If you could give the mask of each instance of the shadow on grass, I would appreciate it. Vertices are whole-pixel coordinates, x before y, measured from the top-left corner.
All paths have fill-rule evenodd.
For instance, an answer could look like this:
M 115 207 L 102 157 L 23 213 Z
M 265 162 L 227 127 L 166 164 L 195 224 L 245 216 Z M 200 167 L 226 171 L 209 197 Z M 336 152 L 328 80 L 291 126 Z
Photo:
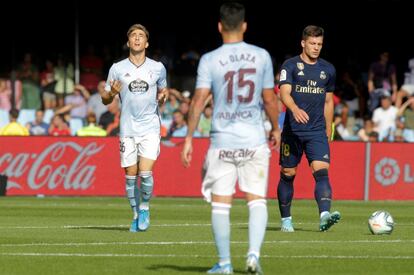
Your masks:
M 204 273 L 211 268 L 211 266 L 207 267 L 193 266 L 180 266 L 174 265 L 160 264 L 158 265 L 153 265 L 147 268 L 148 270 L 161 272 L 162 271 L 169 271 L 167 270 L 178 272 L 191 272 Z M 236 270 L 236 269 L 232 272 L 236 273 L 243 274 L 246 272 L 243 270 Z
M 310 232 L 319 232 L 319 230 L 306 229 L 295 227 L 294 229 L 295 231 Z M 278 227 L 268 226 L 266 229 L 266 231 L 281 231 L 281 227 L 279 225 Z M 237 229 L 248 230 L 248 227 L 246 226 L 241 226 L 239 227 L 237 227 L 239 228 Z
M 300 228 L 298 227 L 294 227 L 295 232 L 296 231 L 309 232 L 319 232 L 319 230 L 307 229 Z M 281 231 L 281 227 L 267 227 L 266 231 Z
M 73 227 L 68 227 L 68 229 L 83 230 L 108 230 L 125 232 L 129 231 L 129 229 L 128 227 L 118 226 L 78 226 L 80 227 L 75 226 Z

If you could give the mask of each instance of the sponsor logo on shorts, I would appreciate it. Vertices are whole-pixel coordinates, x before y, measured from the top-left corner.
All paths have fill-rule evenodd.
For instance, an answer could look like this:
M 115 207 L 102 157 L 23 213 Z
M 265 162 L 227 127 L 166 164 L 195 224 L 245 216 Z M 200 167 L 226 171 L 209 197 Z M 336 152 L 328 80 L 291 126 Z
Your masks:
M 219 159 L 222 160 L 239 160 L 252 159 L 254 156 L 256 152 L 256 150 L 245 149 L 241 149 L 229 150 L 221 149 L 219 152 Z

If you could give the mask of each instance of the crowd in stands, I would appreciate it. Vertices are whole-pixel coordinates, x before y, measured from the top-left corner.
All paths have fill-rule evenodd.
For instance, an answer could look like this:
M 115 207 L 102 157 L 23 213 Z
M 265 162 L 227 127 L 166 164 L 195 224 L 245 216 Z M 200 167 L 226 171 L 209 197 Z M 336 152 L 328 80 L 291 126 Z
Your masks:
M 96 55 L 91 45 L 86 54 L 80 58 L 80 84 L 75 83 L 74 74 L 74 66 L 62 56 L 58 56 L 55 60 L 47 59 L 39 72 L 38 64 L 34 64 L 30 53 L 25 54 L 12 79 L 10 74 L 0 74 L 0 135 L 40 135 L 63 136 L 117 136 L 119 131 L 120 101 L 116 100 L 108 106 L 102 104 L 100 92 L 104 92 L 107 69 L 111 64 L 107 59 Z M 338 72 L 335 94 L 334 140 L 360 141 L 373 142 L 379 141 L 400 142 L 414 142 L 414 58 L 408 61 L 409 71 L 404 74 L 404 83 L 397 84 L 399 70 L 390 61 L 389 52 L 384 52 L 368 67 L 365 79 L 363 73 L 344 70 Z M 187 117 L 195 83 L 197 67 L 200 54 L 190 46 L 175 62 L 171 62 L 163 53 L 156 49 L 151 57 L 164 63 L 169 72 L 170 95 L 168 101 L 160 109 L 162 126 L 161 133 L 163 138 L 184 137 L 187 131 Z M 211 97 L 207 101 L 195 137 L 207 137 L 210 133 L 214 103 Z M 280 103 L 280 125 L 282 128 L 285 109 Z M 276 67 L 275 86 L 275 93 L 278 93 L 278 72 Z

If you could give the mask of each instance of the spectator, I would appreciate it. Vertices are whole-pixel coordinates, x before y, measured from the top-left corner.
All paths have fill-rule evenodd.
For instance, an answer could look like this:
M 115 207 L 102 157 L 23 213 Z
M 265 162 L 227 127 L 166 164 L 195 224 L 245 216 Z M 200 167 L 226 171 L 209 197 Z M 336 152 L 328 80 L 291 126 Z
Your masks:
M 36 66 L 32 64 L 32 57 L 30 53 L 25 53 L 24 59 L 17 72 L 17 78 L 22 81 L 22 104 L 21 109 L 37 109 L 41 108 L 41 99 L 39 81 L 39 75 L 38 70 Z
M 187 123 L 183 113 L 178 110 L 175 110 L 173 114 L 173 122 L 172 124 L 169 132 L 171 137 L 185 137 L 187 133 Z
M 90 96 L 90 94 L 88 90 L 83 86 L 79 84 L 75 85 L 73 94 L 68 95 L 65 99 L 65 106 L 56 112 L 61 113 L 68 111 L 70 112 L 70 118 L 73 119 L 78 119 L 82 120 L 82 123 L 85 124 L 88 110 L 87 102 Z
M 105 91 L 105 80 L 104 82 L 103 80 L 98 83 L 97 87 L 97 91 L 90 96 L 87 103 L 88 107 L 88 112 L 94 112 L 96 116 L 96 120 L 99 121 L 102 114 L 108 111 L 108 107 L 102 103 L 102 99 L 101 98 L 100 93 Z
M 400 89 L 397 93 L 395 105 L 397 108 L 401 107 L 404 98 L 410 96 L 414 96 L 414 58 L 413 58 L 409 60 L 409 64 L 410 72 L 405 73 L 404 85 L 402 85 Z
M 381 95 L 386 91 L 390 93 L 392 92 L 392 96 L 395 97 L 397 92 L 397 82 L 396 69 L 395 65 L 391 64 L 389 60 L 389 52 L 384 52 L 380 54 L 380 58 L 378 61 L 371 64 L 369 69 L 368 76 L 368 91 L 370 96 L 369 105 L 369 111 L 372 112 L 378 107 Z
M 198 126 L 198 131 L 199 131 L 201 136 L 203 137 L 207 137 L 210 136 L 211 126 L 212 117 L 213 111 L 212 107 L 209 105 L 207 106 L 206 106 L 200 119 Z
M 87 119 L 88 125 L 82 128 L 77 131 L 77 136 L 106 136 L 107 134 L 107 132 L 101 128 L 96 125 L 96 116 L 94 113 L 90 112 L 91 113 L 88 113 Z
M 56 95 L 57 99 L 57 107 L 64 107 L 64 99 L 67 94 L 71 94 L 74 90 L 74 68 L 72 63 L 67 63 L 63 56 L 59 56 L 57 61 L 57 65 L 54 69 L 54 77 L 56 81 L 55 90 Z
M 19 115 L 19 111 L 17 109 L 14 109 L 10 110 L 9 115 L 10 123 L 0 129 L 0 135 L 7 136 L 29 136 L 29 132 L 26 127 L 25 127 L 16 121 Z
M 51 124 L 49 128 L 49 135 L 56 136 L 69 136 L 71 135 L 71 131 L 69 127 L 64 120 L 63 116 L 59 114 L 55 114 L 52 119 Z
M 399 125 L 399 128 L 403 129 L 403 133 L 402 133 L 405 141 L 410 142 L 414 142 L 414 96 L 411 96 L 398 110 L 397 116 L 398 116 L 397 124 Z
M 27 124 L 26 126 L 29 131 L 30 135 L 35 135 L 39 136 L 48 135 L 48 131 L 49 125 L 43 121 L 44 117 L 44 113 L 43 110 L 40 109 L 36 111 L 35 117 L 35 121 L 33 121 Z
M 375 127 L 374 129 L 379 133 L 379 141 L 393 141 L 393 135 L 396 128 L 396 123 L 397 113 L 398 109 L 394 106 L 392 106 L 391 98 L 391 94 L 386 90 L 381 96 L 380 100 L 382 105 L 374 110 L 372 121 L 373 120 Z
M 374 124 L 372 120 L 371 119 L 367 119 L 364 121 L 364 125 L 357 133 L 357 134 L 360 140 L 365 141 L 363 142 L 368 142 L 371 133 L 374 132 Z
M 7 80 L 3 78 L 0 78 L 0 109 L 9 112 L 11 109 L 12 105 L 11 100 L 11 96 L 12 92 L 7 85 Z
M 368 134 L 368 142 L 378 142 L 379 140 L 379 136 L 378 132 L 374 131 Z
M 46 66 L 44 70 L 40 73 L 40 85 L 42 94 L 43 104 L 44 109 L 54 109 L 56 106 L 56 99 L 55 88 L 56 82 L 54 78 L 54 65 L 52 61 L 48 60 L 46 60 Z

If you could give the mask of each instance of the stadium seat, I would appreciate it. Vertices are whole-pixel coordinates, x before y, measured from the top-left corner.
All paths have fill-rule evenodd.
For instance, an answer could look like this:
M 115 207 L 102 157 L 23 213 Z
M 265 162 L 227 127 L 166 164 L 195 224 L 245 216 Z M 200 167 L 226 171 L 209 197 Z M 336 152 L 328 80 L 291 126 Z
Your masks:
M 72 136 L 76 136 L 77 131 L 83 127 L 83 123 L 82 119 L 78 118 L 71 118 L 69 122 L 69 125 L 71 130 L 71 134 Z
M 0 109 L 0 128 L 5 126 L 6 125 L 10 122 L 9 119 L 9 114 L 6 110 Z
M 35 116 L 36 110 L 34 109 L 21 109 L 18 117 L 17 122 L 25 126 L 27 123 L 35 121 Z
M 51 109 L 47 109 L 44 111 L 44 115 L 43 122 L 44 122 L 48 124 L 50 124 L 52 118 L 54 114 L 54 111 Z

